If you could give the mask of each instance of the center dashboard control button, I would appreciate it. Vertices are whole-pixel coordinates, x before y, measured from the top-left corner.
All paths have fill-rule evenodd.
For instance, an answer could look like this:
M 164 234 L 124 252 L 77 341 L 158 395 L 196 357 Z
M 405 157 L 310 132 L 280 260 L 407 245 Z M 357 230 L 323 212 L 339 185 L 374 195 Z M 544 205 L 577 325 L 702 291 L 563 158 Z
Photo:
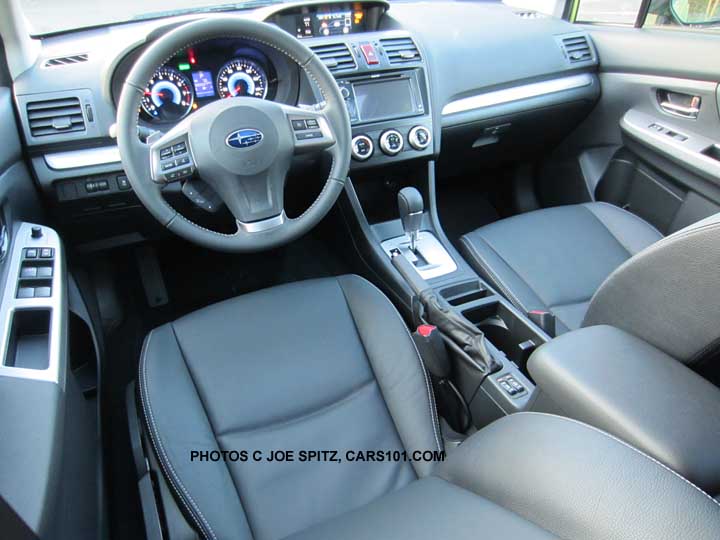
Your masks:
M 404 146 L 404 139 L 401 133 L 394 129 L 390 129 L 382 133 L 379 143 L 382 151 L 389 156 L 393 156 L 401 152 Z
M 422 150 L 426 149 L 429 145 L 431 141 L 431 136 L 430 132 L 427 127 L 421 126 L 414 126 L 410 131 L 408 135 L 408 141 L 411 147 L 417 150 Z
M 374 149 L 374 145 L 372 139 L 365 135 L 357 135 L 352 139 L 351 150 L 352 156 L 355 160 L 364 161 L 368 159 L 372 156 Z
M 365 44 L 360 44 L 360 48 L 366 61 L 367 65 L 374 65 L 379 64 L 379 59 L 377 55 L 376 51 L 373 45 L 369 43 L 363 43 Z

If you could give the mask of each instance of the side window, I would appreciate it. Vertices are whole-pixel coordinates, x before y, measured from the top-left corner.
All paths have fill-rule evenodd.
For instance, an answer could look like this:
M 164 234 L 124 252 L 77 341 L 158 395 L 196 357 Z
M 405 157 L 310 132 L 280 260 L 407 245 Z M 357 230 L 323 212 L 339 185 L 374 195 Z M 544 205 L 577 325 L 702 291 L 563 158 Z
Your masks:
M 720 0 L 651 0 L 647 2 L 640 0 L 571 0 L 572 4 L 569 12 L 571 21 L 589 23 L 627 25 L 639 27 L 661 27 L 688 30 L 720 30 Z

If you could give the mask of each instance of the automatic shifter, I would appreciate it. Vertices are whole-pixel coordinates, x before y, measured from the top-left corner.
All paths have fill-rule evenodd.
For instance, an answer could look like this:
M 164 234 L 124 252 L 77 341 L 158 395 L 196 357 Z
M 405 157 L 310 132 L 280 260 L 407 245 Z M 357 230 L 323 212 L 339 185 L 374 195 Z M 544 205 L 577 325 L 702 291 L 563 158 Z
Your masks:
M 421 225 L 424 206 L 423 198 L 420 192 L 414 187 L 405 187 L 398 192 L 398 206 L 400 216 L 405 233 L 409 239 L 410 243 L 410 249 L 414 252 L 416 251 L 419 232 Z

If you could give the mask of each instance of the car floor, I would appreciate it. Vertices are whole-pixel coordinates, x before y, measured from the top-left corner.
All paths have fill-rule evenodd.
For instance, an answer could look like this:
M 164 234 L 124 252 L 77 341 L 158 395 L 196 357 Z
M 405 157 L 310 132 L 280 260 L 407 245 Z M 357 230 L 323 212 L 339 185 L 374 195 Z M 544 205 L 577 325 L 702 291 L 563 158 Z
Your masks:
M 108 491 L 109 524 L 112 538 L 125 539 L 143 539 L 145 535 L 129 439 L 125 392 L 131 381 L 135 380 L 142 342 L 151 329 L 213 303 L 256 290 L 288 282 L 337 275 L 355 271 L 324 236 L 328 231 L 311 233 L 283 248 L 264 253 L 249 255 L 229 255 L 206 250 L 177 239 L 168 239 L 154 245 L 168 292 L 169 303 L 151 309 L 145 296 L 133 249 L 120 249 L 109 253 L 102 267 L 113 269 L 115 286 L 124 314 L 119 324 L 106 332 L 106 355 L 103 367 L 104 442 Z

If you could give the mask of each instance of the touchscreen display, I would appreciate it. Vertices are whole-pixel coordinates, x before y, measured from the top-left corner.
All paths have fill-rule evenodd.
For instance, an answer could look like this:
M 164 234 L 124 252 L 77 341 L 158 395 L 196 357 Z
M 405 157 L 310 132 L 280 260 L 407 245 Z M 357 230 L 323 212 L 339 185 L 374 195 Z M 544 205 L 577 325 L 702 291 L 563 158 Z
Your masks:
M 210 71 L 194 71 L 192 74 L 193 84 L 195 89 L 195 93 L 198 98 L 213 97 L 215 92 L 212 75 Z
M 359 118 L 364 121 L 414 113 L 414 102 L 409 79 L 402 78 L 397 80 L 358 84 L 353 85 Z

